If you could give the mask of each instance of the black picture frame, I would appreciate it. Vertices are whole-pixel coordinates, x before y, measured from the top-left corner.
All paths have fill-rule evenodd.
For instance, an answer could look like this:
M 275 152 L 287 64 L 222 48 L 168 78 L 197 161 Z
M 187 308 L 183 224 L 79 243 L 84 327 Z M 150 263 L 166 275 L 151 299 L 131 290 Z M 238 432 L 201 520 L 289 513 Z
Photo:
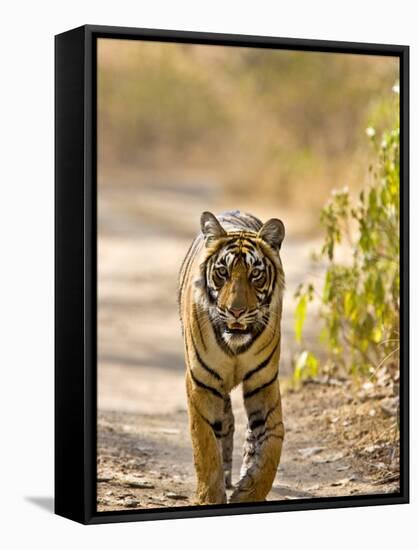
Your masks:
M 407 503 L 409 499 L 409 203 L 409 46 L 205 33 L 86 25 L 55 36 L 55 345 L 55 514 L 86 524 L 226 515 Z M 98 38 L 144 40 L 151 41 L 283 49 L 324 52 L 347 53 L 398 57 L 400 61 L 401 221 L 401 271 L 400 426 L 400 493 L 374 496 L 349 496 L 334 498 L 319 498 L 252 504 L 240 504 L 101 512 L 96 512 L 96 433 L 97 411 L 96 347 L 97 325 L 97 253 L 96 112 L 96 46 Z

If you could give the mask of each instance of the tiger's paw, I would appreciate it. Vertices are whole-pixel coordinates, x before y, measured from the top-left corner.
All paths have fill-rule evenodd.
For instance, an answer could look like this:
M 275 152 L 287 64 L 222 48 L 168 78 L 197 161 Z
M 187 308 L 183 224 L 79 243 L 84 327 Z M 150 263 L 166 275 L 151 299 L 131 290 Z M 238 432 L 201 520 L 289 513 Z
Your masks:
M 227 499 L 226 494 L 224 489 L 206 489 L 198 490 L 196 497 L 196 504 L 200 505 L 217 504 L 222 504 L 227 503 Z
M 265 492 L 256 486 L 253 479 L 250 476 L 246 476 L 240 480 L 229 499 L 229 503 L 250 502 L 257 502 L 266 500 L 266 496 Z
M 230 497 L 229 501 L 230 503 L 245 502 L 252 501 L 251 497 L 254 491 L 254 487 L 253 480 L 249 476 L 245 476 L 239 481 L 233 492 Z

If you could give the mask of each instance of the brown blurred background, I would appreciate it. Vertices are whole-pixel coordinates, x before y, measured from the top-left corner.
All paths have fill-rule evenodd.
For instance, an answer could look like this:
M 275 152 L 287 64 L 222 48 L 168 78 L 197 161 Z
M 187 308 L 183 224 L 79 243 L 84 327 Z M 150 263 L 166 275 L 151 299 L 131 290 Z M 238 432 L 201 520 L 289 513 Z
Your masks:
M 332 189 L 347 186 L 354 192 L 367 182 L 371 149 L 365 134 L 366 127 L 382 128 L 391 127 L 397 114 L 390 92 L 398 77 L 398 59 L 384 57 L 177 44 L 101 39 L 98 48 L 98 251 L 99 302 L 98 311 L 99 408 L 150 413 L 157 410 L 169 411 L 185 407 L 182 342 L 176 302 L 177 276 L 182 259 L 199 226 L 200 213 L 204 210 L 218 212 L 234 208 L 250 211 L 261 218 L 280 217 L 285 223 L 287 233 L 282 255 L 287 281 L 283 326 L 282 376 L 290 373 L 296 346 L 293 336 L 293 294 L 298 284 L 319 268 L 310 262 L 310 254 L 319 242 L 319 211 Z M 306 334 L 310 339 L 310 320 Z

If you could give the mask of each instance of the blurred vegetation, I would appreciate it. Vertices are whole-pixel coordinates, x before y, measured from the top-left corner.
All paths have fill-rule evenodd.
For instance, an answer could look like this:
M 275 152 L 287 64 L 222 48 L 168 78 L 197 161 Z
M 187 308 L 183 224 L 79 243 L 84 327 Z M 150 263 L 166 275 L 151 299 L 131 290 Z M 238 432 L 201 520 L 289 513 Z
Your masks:
M 314 214 L 336 181 L 343 181 L 350 186 L 358 186 L 370 154 L 359 136 L 370 119 L 378 132 L 394 123 L 397 115 L 386 93 L 398 77 L 398 62 L 397 58 L 210 46 L 154 43 L 123 40 L 100 40 L 98 49 L 99 165 L 102 170 L 123 165 L 143 170 L 207 171 L 218 181 L 227 195 L 278 201 L 283 205 L 296 207 L 300 214 L 308 217 Z
M 300 286 L 296 294 L 298 301 L 295 312 L 295 334 L 298 342 L 303 342 L 303 328 L 306 317 L 308 304 L 318 297 L 323 328 L 320 338 L 327 350 L 329 359 L 323 367 L 328 372 L 354 375 L 374 381 L 378 379 L 380 369 L 387 369 L 389 363 L 398 367 L 393 371 L 398 372 L 400 295 L 400 247 L 399 234 L 400 212 L 399 131 L 398 125 L 393 131 L 382 133 L 380 139 L 374 127 L 369 126 L 366 131 L 372 142 L 376 161 L 371 168 L 371 183 L 359 192 L 358 201 L 353 201 L 347 188 L 334 193 L 321 212 L 321 223 L 325 233 L 324 242 L 316 260 L 326 263 L 327 268 L 321 290 L 310 281 Z M 296 380 L 315 377 L 320 371 L 320 362 L 310 350 L 304 349 L 297 359 L 294 374 Z M 344 246 L 351 252 L 338 258 L 338 251 Z

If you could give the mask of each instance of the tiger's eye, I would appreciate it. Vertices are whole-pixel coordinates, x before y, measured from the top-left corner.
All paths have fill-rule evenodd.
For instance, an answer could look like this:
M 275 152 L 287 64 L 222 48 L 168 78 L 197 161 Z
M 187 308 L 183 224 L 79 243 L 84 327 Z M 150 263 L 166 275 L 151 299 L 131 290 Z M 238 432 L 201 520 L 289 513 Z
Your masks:
M 252 270 L 251 275 L 253 278 L 257 278 L 261 273 L 261 270 L 257 268 L 256 268 Z
M 219 267 L 217 270 L 218 274 L 223 277 L 227 276 L 228 272 L 226 268 L 224 267 Z

